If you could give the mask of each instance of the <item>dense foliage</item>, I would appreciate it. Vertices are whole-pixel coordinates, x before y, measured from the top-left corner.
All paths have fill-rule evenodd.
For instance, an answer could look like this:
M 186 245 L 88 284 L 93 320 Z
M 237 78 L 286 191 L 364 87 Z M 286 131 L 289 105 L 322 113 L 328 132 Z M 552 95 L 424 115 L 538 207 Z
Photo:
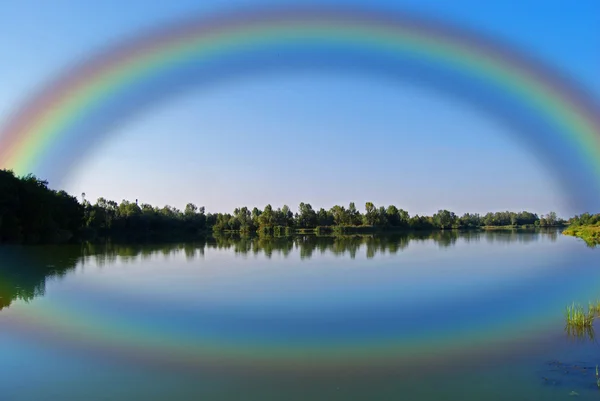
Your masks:
M 585 213 L 580 215 L 572 217 L 568 222 L 571 227 L 575 227 L 587 225 L 592 226 L 596 225 L 600 225 L 600 213 L 596 214 Z
M 0 242 L 26 242 L 30 243 L 47 242 L 55 242 L 67 240 L 82 227 L 84 208 L 75 198 L 63 191 L 55 191 L 48 188 L 47 183 L 31 175 L 20 178 L 16 177 L 11 171 L 0 170 Z
M 567 235 L 570 235 L 582 238 L 590 246 L 594 247 L 600 244 L 600 214 L 593 215 L 588 213 L 585 213 L 569 219 L 569 226 L 563 233 Z
M 467 213 L 460 217 L 454 213 L 447 210 L 440 210 L 432 216 L 410 216 L 408 212 L 393 205 L 386 207 L 377 207 L 371 202 L 366 202 L 365 207 L 365 213 L 361 214 L 352 202 L 347 208 L 337 205 L 328 210 L 321 208 L 316 212 L 310 204 L 300 203 L 297 213 L 292 213 L 287 205 L 275 210 L 269 204 L 262 211 L 256 207 L 251 211 L 246 207 L 235 209 L 233 214 L 218 214 L 212 227 L 214 231 L 229 231 L 275 233 L 283 231 L 288 228 L 298 229 L 329 228 L 342 227 L 366 227 L 389 228 L 413 230 L 436 229 L 474 228 L 486 226 L 521 226 L 525 225 L 540 226 L 555 226 L 564 224 L 563 220 L 558 218 L 554 212 L 542 217 L 530 212 L 499 212 L 483 215 Z
M 237 208 L 231 213 L 206 213 L 204 208 L 189 203 L 183 211 L 170 206 L 158 207 L 124 200 L 120 203 L 100 198 L 93 204 L 86 200 L 84 193 L 82 202 L 62 191 L 55 191 L 48 188 L 47 183 L 31 175 L 19 178 L 10 171 L 0 170 L 0 242 L 55 242 L 68 239 L 74 235 L 87 237 L 106 236 L 159 236 L 165 234 L 171 237 L 197 235 L 210 232 L 225 232 L 256 233 L 271 235 L 285 235 L 298 232 L 335 233 L 339 234 L 377 230 L 426 230 L 489 227 L 494 226 L 555 226 L 565 224 L 564 220 L 558 218 L 554 212 L 542 216 L 526 211 L 488 213 L 484 215 L 466 213 L 461 216 L 447 210 L 440 210 L 431 216 L 410 215 L 407 211 L 392 205 L 386 207 L 367 202 L 362 214 L 353 202 L 346 207 L 337 205 L 328 210 L 322 208 L 315 210 L 310 203 L 301 203 L 295 213 L 286 205 L 275 210 L 270 204 L 263 209 L 243 207 Z M 577 221 L 587 221 L 597 217 L 586 215 L 576 217 Z

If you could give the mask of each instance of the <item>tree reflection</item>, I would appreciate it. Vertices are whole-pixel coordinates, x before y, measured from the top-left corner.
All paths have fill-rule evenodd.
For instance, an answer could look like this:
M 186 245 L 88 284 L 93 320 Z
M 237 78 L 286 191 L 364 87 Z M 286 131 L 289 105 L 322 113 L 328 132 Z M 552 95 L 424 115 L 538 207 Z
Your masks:
M 0 310 L 9 306 L 16 299 L 28 302 L 36 297 L 44 295 L 47 281 L 56 278 L 62 277 L 75 268 L 81 256 L 81 250 L 79 246 L 64 245 L 64 246 L 16 247 L 4 247 L 0 248 L 0 293 Z
M 129 263 L 143 261 L 159 257 L 167 258 L 180 257 L 190 260 L 203 258 L 207 250 L 225 250 L 244 257 L 261 255 L 267 258 L 277 257 L 286 258 L 296 254 L 303 260 L 311 259 L 315 254 L 355 258 L 362 255 L 368 259 L 383 255 L 393 255 L 405 250 L 413 243 L 432 243 L 441 248 L 448 248 L 460 241 L 468 243 L 481 241 L 506 243 L 513 242 L 525 243 L 540 240 L 544 237 L 556 242 L 558 231 L 554 230 L 524 232 L 500 231 L 475 231 L 441 230 L 432 232 L 415 232 L 400 234 L 374 235 L 352 235 L 330 236 L 300 235 L 285 237 L 260 236 L 250 237 L 235 235 L 215 235 L 199 241 L 182 243 L 118 243 L 109 240 L 101 243 L 86 243 L 79 245 L 39 246 L 32 247 L 6 246 L 0 248 L 0 309 L 10 306 L 14 300 L 28 301 L 38 296 L 44 295 L 47 280 L 64 276 L 78 265 L 84 266 L 91 263 L 98 267 L 117 263 Z

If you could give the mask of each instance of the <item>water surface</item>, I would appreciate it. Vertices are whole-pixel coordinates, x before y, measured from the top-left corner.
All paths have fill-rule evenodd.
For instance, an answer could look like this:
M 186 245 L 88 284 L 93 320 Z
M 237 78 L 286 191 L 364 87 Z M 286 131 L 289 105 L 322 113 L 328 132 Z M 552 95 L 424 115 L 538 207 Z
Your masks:
M 574 391 L 580 399 L 596 399 L 600 394 L 595 381 L 595 365 L 600 363 L 600 351 L 591 333 L 566 333 L 563 318 L 564 305 L 600 298 L 598 250 L 586 247 L 583 242 L 556 232 L 501 232 L 443 233 L 373 237 L 296 237 L 292 239 L 250 239 L 220 238 L 194 243 L 160 244 L 110 244 L 0 248 L 0 400 L 44 400 L 387 400 L 396 399 L 429 400 L 565 400 Z

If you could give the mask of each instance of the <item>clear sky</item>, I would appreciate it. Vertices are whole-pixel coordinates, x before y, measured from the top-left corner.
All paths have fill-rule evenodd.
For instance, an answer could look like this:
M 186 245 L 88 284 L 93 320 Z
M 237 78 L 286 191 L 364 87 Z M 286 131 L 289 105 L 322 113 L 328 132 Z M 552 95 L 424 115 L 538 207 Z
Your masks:
M 542 214 L 554 209 L 564 216 L 580 210 L 569 210 L 551 172 L 507 134 L 507 129 L 470 108 L 437 92 L 406 83 L 395 83 L 373 75 L 292 72 L 227 82 L 204 91 L 199 89 L 163 103 L 119 128 L 110 138 L 98 146 L 65 184 L 66 191 L 94 200 L 100 196 L 118 201 L 124 199 L 183 208 L 188 201 L 214 212 L 230 211 L 236 206 L 290 205 L 294 211 L 299 202 L 310 202 L 315 208 L 355 202 L 362 208 L 366 200 L 379 205 L 395 204 L 414 214 L 431 214 L 443 207 L 458 213 L 527 209 Z M 253 4 L 253 0 L 153 1 L 132 0 L 74 1 L 4 0 L 0 12 L 0 123 L 31 93 L 62 70 L 99 49 L 144 29 L 194 13 L 204 13 Z M 565 1 L 402 1 L 370 0 L 367 4 L 392 9 L 407 9 L 438 17 L 479 30 L 520 47 L 566 73 L 599 96 L 600 80 L 597 72 L 600 61 L 599 2 L 593 0 Z

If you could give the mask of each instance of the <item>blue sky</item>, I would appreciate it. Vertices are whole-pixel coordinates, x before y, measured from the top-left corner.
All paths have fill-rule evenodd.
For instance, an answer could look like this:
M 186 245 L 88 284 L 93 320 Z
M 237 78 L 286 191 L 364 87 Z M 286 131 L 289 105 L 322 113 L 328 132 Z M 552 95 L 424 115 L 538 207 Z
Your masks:
M 294 209 L 301 200 L 325 208 L 354 201 L 362 207 L 367 200 L 379 205 L 395 204 L 414 214 L 432 213 L 443 207 L 459 213 L 527 209 L 541 214 L 553 209 L 564 215 L 582 211 L 569 209 L 551 172 L 507 134 L 507 128 L 481 115 L 466 104 L 460 104 L 434 91 L 373 76 L 314 72 L 258 76 L 190 92 L 164 103 L 144 115 L 125 124 L 92 152 L 63 186 L 74 195 L 84 192 L 91 201 L 100 196 L 116 200 L 126 199 L 183 208 L 187 201 L 206 206 L 209 211 L 230 211 L 237 206 L 289 205 Z M 0 123 L 33 91 L 63 69 L 101 48 L 141 30 L 194 13 L 204 13 L 254 4 L 253 0 L 148 2 L 140 0 L 91 2 L 68 0 L 41 2 L 34 0 L 6 0 L 0 15 L 0 60 L 10 60 L 0 63 Z M 600 62 L 600 36 L 595 18 L 600 14 L 600 3 L 593 1 L 529 1 L 525 2 L 431 1 L 426 0 L 397 2 L 378 0 L 367 3 L 389 9 L 407 9 L 438 17 L 485 32 L 521 47 L 564 72 L 599 96 L 600 84 L 596 69 Z

